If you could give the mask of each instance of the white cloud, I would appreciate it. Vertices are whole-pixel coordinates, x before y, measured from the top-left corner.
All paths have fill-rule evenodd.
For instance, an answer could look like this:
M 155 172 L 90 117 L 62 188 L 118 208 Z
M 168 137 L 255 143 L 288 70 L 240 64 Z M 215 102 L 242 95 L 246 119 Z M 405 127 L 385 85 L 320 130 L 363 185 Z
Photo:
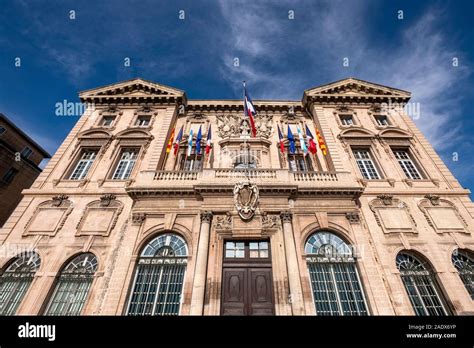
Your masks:
M 230 2 L 222 0 L 219 5 L 230 29 L 230 36 L 224 31 L 219 34 L 224 45 L 220 73 L 231 85 L 242 79 L 251 79 L 260 98 L 298 98 L 305 88 L 321 83 L 313 79 L 323 77 L 334 81 L 351 75 L 374 82 L 412 91 L 412 102 L 421 103 L 421 118 L 416 122 L 435 147 L 453 145 L 453 139 L 459 139 L 461 126 L 455 106 L 459 101 L 459 94 L 450 93 L 450 89 L 457 84 L 470 73 L 467 68 L 461 67 L 454 68 L 451 63 L 456 54 L 454 43 L 440 29 L 440 11 L 435 7 L 421 14 L 417 21 L 404 29 L 393 41 L 400 40 L 400 44 L 372 42 L 369 7 L 366 1 L 350 2 L 333 1 L 314 4 L 288 2 L 279 8 L 266 1 L 255 4 L 251 1 Z M 306 66 L 298 67 L 298 60 L 291 62 L 291 52 L 274 48 L 277 40 L 284 41 L 279 43 L 278 47 L 301 48 L 299 52 L 304 52 Z M 295 8 L 295 20 L 304 22 L 297 31 L 285 23 L 285 10 Z M 341 66 L 343 57 L 348 57 L 352 66 L 348 69 Z M 234 57 L 239 57 L 241 65 L 238 69 L 232 65 Z M 275 73 L 275 61 L 279 68 Z M 405 22 L 396 24 L 403 26 Z

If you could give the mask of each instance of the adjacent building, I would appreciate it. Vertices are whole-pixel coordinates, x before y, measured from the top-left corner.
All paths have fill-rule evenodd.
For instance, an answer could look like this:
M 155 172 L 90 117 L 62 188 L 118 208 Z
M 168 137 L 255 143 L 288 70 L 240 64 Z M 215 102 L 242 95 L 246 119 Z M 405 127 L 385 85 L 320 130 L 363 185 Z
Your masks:
M 41 172 L 39 165 L 43 159 L 52 157 L 48 153 L 4 115 L 0 113 L 0 215 L 0 227 L 4 224 L 22 198 L 22 190 L 30 187 Z
M 244 116 L 243 100 L 188 100 L 186 92 L 139 78 L 81 92 L 80 99 L 89 106 L 31 188 L 24 191 L 23 199 L 0 232 L 1 255 L 0 260 L 0 314 L 77 315 L 84 314 L 107 315 L 461 315 L 474 313 L 473 292 L 474 206 L 467 191 L 457 181 L 403 109 L 410 99 L 410 92 L 351 78 L 305 90 L 301 101 L 254 100 L 255 118 Z

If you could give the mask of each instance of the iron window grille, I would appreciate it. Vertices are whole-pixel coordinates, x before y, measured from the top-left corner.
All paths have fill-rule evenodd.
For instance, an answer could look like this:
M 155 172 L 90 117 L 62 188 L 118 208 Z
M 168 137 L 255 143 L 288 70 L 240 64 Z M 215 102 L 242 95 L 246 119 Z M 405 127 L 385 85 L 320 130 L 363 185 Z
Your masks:
M 188 250 L 185 241 L 180 237 L 174 234 L 168 233 L 157 237 L 147 244 L 140 256 L 135 273 L 134 280 L 127 310 L 127 315 L 179 315 L 187 261 Z
M 14 315 L 16 312 L 28 289 L 32 282 L 35 274 L 40 266 L 40 258 L 38 254 L 34 252 L 26 252 L 19 255 L 8 267 L 0 277 L 0 315 Z
M 317 315 L 325 315 L 332 316 L 336 315 L 353 316 L 361 316 L 368 315 L 367 305 L 365 295 L 363 290 L 353 254 L 352 248 L 348 245 L 340 238 L 333 233 L 325 232 L 318 232 L 310 236 L 305 245 L 305 249 L 306 259 L 310 277 L 312 292 Z
M 416 314 L 420 316 L 442 316 L 450 314 L 443 298 L 431 267 L 413 255 L 401 251 L 396 258 L 396 264 L 413 308 Z
M 466 289 L 470 295 L 474 301 L 474 260 L 472 256 L 468 251 L 460 250 L 455 250 L 452 255 L 452 262 L 458 273 Z
M 57 280 L 53 294 L 45 310 L 45 315 L 63 315 L 74 316 L 80 314 L 87 299 L 88 294 L 94 278 L 94 275 L 97 269 L 97 258 L 91 253 L 84 253 L 77 256 L 71 261 L 67 265 L 61 272 Z

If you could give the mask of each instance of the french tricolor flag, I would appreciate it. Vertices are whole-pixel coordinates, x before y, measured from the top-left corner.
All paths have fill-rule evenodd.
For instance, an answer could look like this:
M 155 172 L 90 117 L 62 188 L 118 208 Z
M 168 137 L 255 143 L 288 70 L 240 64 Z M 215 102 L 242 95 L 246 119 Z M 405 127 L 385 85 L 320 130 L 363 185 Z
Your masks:
M 207 138 L 205 152 L 206 154 L 210 154 L 209 153 L 211 149 L 212 140 L 211 125 L 209 125 L 209 129 L 207 134 Z
M 249 117 L 249 119 L 251 127 L 252 136 L 256 138 L 256 129 L 255 124 L 254 115 L 256 115 L 256 111 L 252 102 L 248 94 L 246 89 L 245 82 L 243 83 L 244 91 L 244 111 L 245 115 Z

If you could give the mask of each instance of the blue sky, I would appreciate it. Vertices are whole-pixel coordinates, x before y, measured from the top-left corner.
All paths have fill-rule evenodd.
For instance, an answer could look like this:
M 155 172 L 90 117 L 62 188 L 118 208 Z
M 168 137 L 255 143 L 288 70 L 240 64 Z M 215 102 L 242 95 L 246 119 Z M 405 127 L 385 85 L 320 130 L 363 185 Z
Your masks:
M 474 189 L 474 143 L 471 136 L 474 126 L 472 105 L 474 101 L 473 84 L 474 37 L 470 15 L 474 12 L 473 1 L 344 0 L 312 1 L 148 1 L 144 0 L 112 1 L 16 1 L 0 0 L 0 110 L 22 128 L 50 152 L 54 153 L 78 118 L 55 116 L 55 104 L 64 100 L 76 102 L 78 91 L 136 77 L 140 77 L 184 90 L 190 99 L 233 99 L 241 97 L 241 81 L 246 79 L 253 99 L 300 99 L 305 89 L 351 76 L 410 91 L 421 112 L 420 118 L 415 121 L 434 146 L 445 162 L 466 188 Z M 21 67 L 15 67 L 15 57 L 21 58 Z M 125 57 L 130 58 L 131 66 L 124 67 Z M 342 66 L 346 56 L 349 60 L 349 67 Z M 238 58 L 240 66 L 234 67 L 234 58 Z M 75 19 L 70 18 L 70 10 L 75 11 Z M 289 11 L 294 11 L 294 19 L 289 19 Z M 453 58 L 457 58 L 459 66 L 453 66 Z M 399 10 L 403 11 L 403 19 L 399 19 Z

